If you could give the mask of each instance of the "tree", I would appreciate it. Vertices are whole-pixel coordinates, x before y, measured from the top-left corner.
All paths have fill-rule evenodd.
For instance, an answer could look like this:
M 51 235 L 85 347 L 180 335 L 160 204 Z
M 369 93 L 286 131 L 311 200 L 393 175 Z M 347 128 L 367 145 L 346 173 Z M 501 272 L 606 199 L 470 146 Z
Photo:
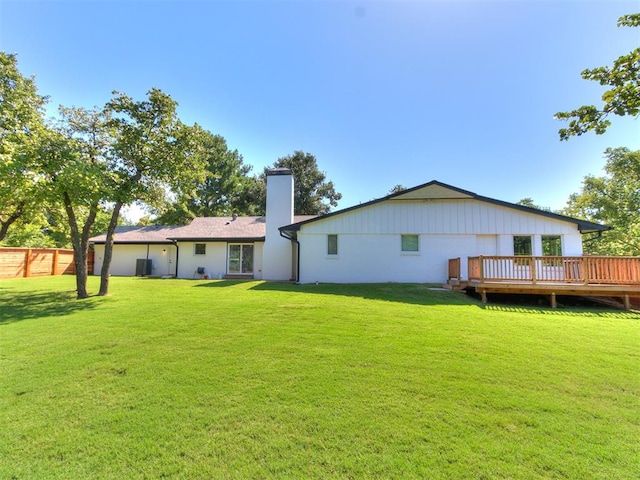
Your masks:
M 24 78 L 17 69 L 17 57 L 0 51 L 0 241 L 4 240 L 11 225 L 34 210 L 38 202 L 38 178 L 33 169 L 34 153 L 37 149 L 44 126 L 44 107 L 47 101 L 46 97 L 39 95 L 33 78 Z
M 607 160 L 604 169 L 606 173 L 603 177 L 585 176 L 580 192 L 572 194 L 563 213 L 567 215 L 605 224 L 614 227 L 611 231 L 605 232 L 601 238 L 585 243 L 585 252 L 593 254 L 624 255 L 640 255 L 640 151 L 631 151 L 626 148 L 606 149 L 605 154 Z
M 90 236 L 95 233 L 94 226 L 97 216 L 104 211 L 102 205 L 109 194 L 108 149 L 111 140 L 106 127 L 111 119 L 108 112 L 100 109 L 87 110 L 80 108 L 68 108 L 60 107 L 60 120 L 56 128 L 48 131 L 39 153 L 41 174 L 47 179 L 48 195 L 52 203 L 62 204 L 67 220 L 71 241 L 74 251 L 77 298 L 87 298 L 87 264 Z
M 326 181 L 326 173 L 319 170 L 315 156 L 301 151 L 296 151 L 291 155 L 279 158 L 271 167 L 266 168 L 260 178 L 263 184 L 266 185 L 266 172 L 271 168 L 287 168 L 291 170 L 294 178 L 294 197 L 295 213 L 302 215 L 320 215 L 328 213 L 334 207 L 338 205 L 338 201 L 342 198 L 341 194 L 336 192 L 332 181 Z M 265 196 L 256 199 L 264 210 L 266 203 Z M 266 190 L 256 192 L 262 195 L 266 195 Z
M 403 191 L 407 190 L 408 189 L 404 186 L 400 184 L 397 184 L 389 190 L 388 195 L 389 195 L 402 192 Z
M 113 201 L 112 215 L 107 229 L 99 295 L 107 295 L 109 285 L 109 273 L 113 250 L 114 234 L 122 206 L 140 201 L 157 208 L 164 199 L 165 192 L 172 191 L 178 196 L 193 190 L 195 184 L 202 181 L 205 175 L 206 153 L 201 143 L 195 140 L 197 127 L 189 127 L 180 122 L 176 113 L 177 103 L 168 95 L 157 89 L 151 89 L 147 94 L 147 100 L 137 101 L 122 93 L 114 92 L 114 98 L 106 104 L 106 111 L 113 116 L 108 123 L 109 132 L 112 138 L 109 149 L 109 200 Z
M 255 181 L 248 175 L 252 167 L 244 164 L 242 156 L 235 150 L 229 150 L 225 140 L 222 136 L 213 134 L 195 125 L 192 131 L 192 142 L 199 142 L 206 162 L 206 177 L 195 185 L 195 191 L 186 193 L 172 203 L 164 213 L 158 217 L 157 222 L 161 224 L 185 224 L 197 217 L 205 217 L 229 215 L 234 213 L 242 215 L 252 214 L 254 210 L 251 198 L 251 191 L 255 186 Z
M 596 134 L 603 134 L 611 123 L 608 118 L 610 114 L 621 116 L 637 116 L 640 112 L 640 47 L 627 54 L 615 60 L 612 67 L 601 67 L 585 70 L 581 73 L 582 79 L 597 81 L 603 86 L 612 87 L 602 95 L 603 106 L 599 108 L 593 105 L 584 105 L 572 111 L 556 113 L 556 119 L 570 120 L 568 128 L 559 129 L 560 140 L 567 140 L 572 136 L 579 136 L 593 129 Z M 636 27 L 640 25 L 640 13 L 626 15 L 619 18 L 618 26 Z
M 536 204 L 535 203 L 533 199 L 529 197 L 524 197 L 515 204 L 519 205 L 544 211 L 550 211 L 552 210 L 548 207 L 543 207 Z

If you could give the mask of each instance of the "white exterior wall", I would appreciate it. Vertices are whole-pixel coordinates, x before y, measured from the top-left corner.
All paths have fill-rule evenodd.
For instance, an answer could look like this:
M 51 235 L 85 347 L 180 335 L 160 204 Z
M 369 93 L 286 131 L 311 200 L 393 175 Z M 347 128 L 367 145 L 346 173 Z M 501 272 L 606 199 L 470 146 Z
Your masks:
M 294 207 L 293 177 L 290 171 L 280 171 L 276 170 L 271 173 L 267 172 L 266 217 L 266 230 L 263 254 L 262 278 L 269 280 L 290 280 L 292 271 L 292 252 L 291 241 L 281 236 L 278 228 L 293 223 Z
M 198 267 L 204 267 L 207 275 L 213 279 L 221 279 L 227 272 L 227 268 L 228 242 L 179 242 L 179 263 L 178 267 L 179 271 L 178 278 L 192 278 L 199 277 L 196 273 Z M 252 245 L 254 245 L 254 279 L 262 279 L 262 260 L 263 242 L 257 242 Z M 206 255 L 195 255 L 195 243 L 205 243 L 206 247 Z
M 175 275 L 176 248 L 174 245 L 162 244 L 150 244 L 147 248 L 147 244 L 133 245 L 128 245 L 114 244 L 110 271 L 111 275 L 118 276 L 135 276 L 136 272 L 136 263 L 137 259 L 145 259 L 147 258 L 152 260 L 152 275 Z M 100 275 L 103 263 L 104 255 L 104 245 L 95 245 L 94 275 Z
M 475 250 L 475 235 L 419 235 L 419 252 L 401 252 L 401 236 L 392 234 L 372 235 L 338 235 L 338 255 L 327 255 L 327 244 L 326 235 L 317 234 L 307 235 L 298 235 L 301 246 L 300 283 L 324 282 L 339 283 L 395 282 L 423 283 L 428 282 L 441 282 L 447 278 L 448 259 L 459 256 L 461 251 Z
M 375 204 L 304 225 L 297 234 L 300 245 L 300 283 L 321 282 L 354 283 L 363 282 L 446 282 L 449 258 L 461 257 L 462 278 L 467 278 L 467 257 L 478 255 L 513 255 L 513 235 L 532 235 L 534 254 L 542 254 L 541 235 L 562 235 L 564 255 L 582 255 L 581 236 L 575 224 L 474 200 L 447 200 L 429 201 L 419 200 L 410 202 L 388 201 Z M 401 252 L 401 234 L 419 234 L 419 253 Z M 327 234 L 338 234 L 338 256 L 327 255 Z

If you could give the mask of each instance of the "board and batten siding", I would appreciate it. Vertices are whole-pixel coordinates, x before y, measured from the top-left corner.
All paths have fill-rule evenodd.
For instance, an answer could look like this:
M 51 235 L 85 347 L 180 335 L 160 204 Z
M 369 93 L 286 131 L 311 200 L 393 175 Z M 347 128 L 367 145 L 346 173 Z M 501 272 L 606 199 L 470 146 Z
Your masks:
M 579 234 L 575 224 L 474 200 L 437 200 L 409 202 L 390 200 L 303 225 L 305 233 L 365 234 L 404 233 L 451 234 Z
M 534 254 L 541 254 L 541 239 L 543 235 L 561 235 L 563 255 L 582 255 L 581 235 L 575 224 L 471 199 L 388 201 L 374 204 L 303 225 L 298 233 L 300 245 L 300 283 L 321 282 L 352 283 L 361 282 L 446 282 L 449 258 L 462 257 L 462 274 L 466 279 L 467 271 L 466 257 L 478 255 L 513 255 L 513 235 L 532 235 Z M 401 252 L 401 234 L 419 234 L 419 253 Z M 327 255 L 327 234 L 338 234 L 338 256 Z

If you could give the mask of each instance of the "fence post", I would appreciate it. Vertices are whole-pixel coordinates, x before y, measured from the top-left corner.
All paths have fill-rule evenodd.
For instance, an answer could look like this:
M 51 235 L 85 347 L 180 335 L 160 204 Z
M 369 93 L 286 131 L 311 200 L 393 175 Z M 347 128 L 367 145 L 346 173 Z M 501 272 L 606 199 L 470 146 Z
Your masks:
M 25 253 L 25 262 L 24 273 L 24 277 L 28 277 L 30 276 L 31 256 L 32 251 L 31 249 L 27 249 Z
M 52 262 L 52 264 L 51 275 L 55 276 L 57 274 L 58 254 L 58 249 L 54 249 L 52 257 L 53 257 Z

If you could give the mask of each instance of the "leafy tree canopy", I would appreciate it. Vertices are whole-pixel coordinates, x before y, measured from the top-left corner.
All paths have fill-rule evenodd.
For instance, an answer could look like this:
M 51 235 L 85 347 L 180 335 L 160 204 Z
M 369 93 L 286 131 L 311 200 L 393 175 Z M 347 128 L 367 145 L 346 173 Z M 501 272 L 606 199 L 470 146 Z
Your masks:
M 106 124 L 110 137 L 107 160 L 109 200 L 113 203 L 112 215 L 107 229 L 99 295 L 106 295 L 108 291 L 114 233 L 123 205 L 141 201 L 152 206 L 160 206 L 165 199 L 165 193 L 170 190 L 179 196 L 193 192 L 196 185 L 204 180 L 207 154 L 206 146 L 201 140 L 201 129 L 196 125 L 190 127 L 180 122 L 176 111 L 177 103 L 167 94 L 158 89 L 150 89 L 145 100 L 137 101 L 122 93 L 114 92 L 114 97 L 105 105 L 105 112 L 110 117 Z
M 591 130 L 598 134 L 603 134 L 610 125 L 609 114 L 620 116 L 633 116 L 637 117 L 640 112 L 640 47 L 631 52 L 618 58 L 611 67 L 601 67 L 584 70 L 581 74 L 583 79 L 595 81 L 606 87 L 610 87 L 602 96 L 603 106 L 599 108 L 594 105 L 585 105 L 570 111 L 556 113 L 556 118 L 569 121 L 568 127 L 559 130 L 560 140 L 567 140 L 572 136 L 579 136 Z M 618 26 L 636 27 L 640 25 L 640 13 L 621 16 L 618 21 Z
M 10 226 L 22 217 L 29 216 L 35 212 L 39 201 L 39 179 L 33 167 L 34 154 L 44 128 L 44 107 L 47 101 L 46 97 L 39 95 L 33 78 L 26 78 L 18 70 L 16 56 L 0 52 L 0 242 L 5 237 Z
M 552 210 L 548 207 L 543 207 L 536 204 L 533 199 L 529 197 L 525 197 L 515 203 L 518 205 L 525 206 L 531 208 L 533 208 L 544 211 L 550 211 Z
M 605 175 L 601 177 L 589 176 L 584 177 L 581 191 L 571 195 L 563 214 L 605 224 L 614 228 L 610 231 L 604 233 L 601 238 L 585 242 L 585 252 L 593 254 L 618 255 L 640 255 L 640 151 L 631 151 L 626 148 L 606 149 Z
M 407 190 L 408 189 L 404 186 L 400 184 L 396 184 L 395 186 L 390 189 L 388 193 L 389 195 L 402 192 L 403 191 Z
M 195 125 L 192 131 L 192 143 L 198 144 L 198 148 L 206 165 L 206 175 L 203 180 L 195 183 L 195 189 L 185 193 L 171 203 L 157 219 L 158 224 L 185 224 L 197 217 L 223 216 L 232 214 L 249 215 L 254 214 L 255 208 L 252 199 L 252 192 L 256 187 L 255 180 L 247 175 L 251 170 L 251 166 L 244 164 L 242 156 L 235 150 L 230 150 L 223 136 L 213 134 Z
M 325 172 L 321 172 L 318 167 L 316 158 L 313 154 L 296 151 L 291 155 L 279 158 L 271 167 L 266 168 L 260 178 L 266 183 L 266 172 L 271 168 L 287 168 L 291 170 L 294 178 L 294 199 L 295 213 L 302 215 L 319 215 L 328 213 L 332 207 L 337 206 L 342 195 L 336 191 L 332 181 L 327 181 Z M 261 204 L 264 210 L 266 202 L 262 199 Z

